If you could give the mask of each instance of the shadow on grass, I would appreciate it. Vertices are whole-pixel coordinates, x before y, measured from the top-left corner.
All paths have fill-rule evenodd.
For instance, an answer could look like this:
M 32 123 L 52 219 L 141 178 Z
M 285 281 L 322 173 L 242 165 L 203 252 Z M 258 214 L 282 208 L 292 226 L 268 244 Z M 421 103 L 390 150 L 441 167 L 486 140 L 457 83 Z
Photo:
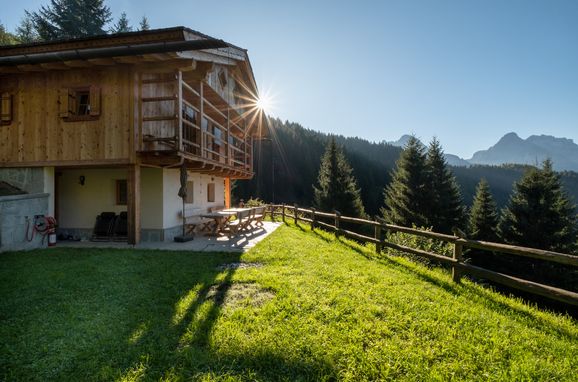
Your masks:
M 2 296 L 0 305 L 0 380 L 159 380 L 168 375 L 188 381 L 196 375 L 212 375 L 216 376 L 239 375 L 251 379 L 273 379 L 284 373 L 298 379 L 306 379 L 320 371 L 329 375 L 333 370 L 321 361 L 312 363 L 289 359 L 264 346 L 247 354 L 211 344 L 213 330 L 222 314 L 223 305 L 234 281 L 235 268 L 219 269 L 219 265 L 240 262 L 240 253 L 214 253 L 209 256 L 201 253 L 148 251 L 55 249 L 0 257 L 0 292 Z

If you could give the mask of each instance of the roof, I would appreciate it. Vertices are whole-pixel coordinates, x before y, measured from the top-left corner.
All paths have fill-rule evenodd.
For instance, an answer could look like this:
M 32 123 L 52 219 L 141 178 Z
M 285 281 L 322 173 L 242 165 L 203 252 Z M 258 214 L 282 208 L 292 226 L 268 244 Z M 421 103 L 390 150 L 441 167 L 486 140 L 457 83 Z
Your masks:
M 232 44 L 183 26 L 142 31 L 100 35 L 80 38 L 57 40 L 5 46 L 0 46 L 0 67 L 14 67 L 21 65 L 34 64 L 107 57 L 132 56 L 150 53 L 167 52 L 172 52 L 186 55 L 186 51 L 195 53 L 194 57 L 188 57 L 201 61 L 213 61 L 219 58 L 228 60 L 233 59 L 244 68 L 247 78 L 257 92 L 257 87 L 247 50 Z

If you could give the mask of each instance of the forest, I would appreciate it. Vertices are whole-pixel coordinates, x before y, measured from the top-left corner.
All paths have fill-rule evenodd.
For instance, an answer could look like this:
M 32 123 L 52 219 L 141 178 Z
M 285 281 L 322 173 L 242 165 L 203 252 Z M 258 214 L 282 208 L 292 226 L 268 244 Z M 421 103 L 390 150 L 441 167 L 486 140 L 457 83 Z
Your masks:
M 314 202 L 313 186 L 316 182 L 321 161 L 327 142 L 332 138 L 343 147 L 348 161 L 351 166 L 361 192 L 361 198 L 367 214 L 371 216 L 379 213 L 384 201 L 384 189 L 391 179 L 391 174 L 402 149 L 384 142 L 374 143 L 361 138 L 327 134 L 304 128 L 299 123 L 271 119 L 271 137 L 255 142 L 254 149 L 255 176 L 252 180 L 236 182 L 233 193 L 236 200 L 254 198 L 259 198 L 265 201 L 291 204 L 296 203 L 302 206 L 312 206 Z M 514 183 L 520 179 L 529 166 L 511 164 L 513 165 L 491 166 L 451 167 L 461 191 L 465 206 L 471 206 L 477 185 L 483 177 L 487 180 L 498 208 L 504 207 L 508 202 Z M 566 191 L 574 201 L 578 201 L 578 174 L 574 172 L 561 172 L 561 179 Z

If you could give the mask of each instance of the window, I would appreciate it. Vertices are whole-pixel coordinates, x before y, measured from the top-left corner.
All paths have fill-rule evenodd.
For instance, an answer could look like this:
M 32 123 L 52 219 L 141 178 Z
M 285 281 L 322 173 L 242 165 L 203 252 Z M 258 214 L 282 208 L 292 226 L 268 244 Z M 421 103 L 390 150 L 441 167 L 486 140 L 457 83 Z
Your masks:
M 11 124 L 13 117 L 13 112 L 12 95 L 8 93 L 1 93 L 0 106 L 0 125 L 7 125 Z
M 121 180 L 116 180 L 116 204 L 119 205 L 127 205 L 127 180 L 125 179 L 119 179 Z
M 188 204 L 193 204 L 194 202 L 194 182 L 192 181 L 188 181 L 187 184 L 186 190 L 187 194 L 185 199 L 185 203 Z
M 58 104 L 59 102 L 59 113 L 60 117 L 67 121 L 90 120 L 97 119 L 100 114 L 100 89 L 94 85 L 89 87 L 65 88 L 60 90 Z
M 226 87 L 227 83 L 227 75 L 225 71 L 226 70 L 221 70 L 219 73 L 218 77 L 220 84 L 222 88 Z
M 210 202 L 215 202 L 215 183 L 208 183 L 207 186 L 207 201 Z

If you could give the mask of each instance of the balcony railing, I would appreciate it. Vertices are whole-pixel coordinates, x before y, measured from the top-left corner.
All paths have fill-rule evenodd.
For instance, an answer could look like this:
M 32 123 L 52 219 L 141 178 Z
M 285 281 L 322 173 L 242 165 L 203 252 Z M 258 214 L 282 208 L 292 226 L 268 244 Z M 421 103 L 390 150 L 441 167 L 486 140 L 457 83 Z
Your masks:
M 140 153 L 177 153 L 189 159 L 241 172 L 245 175 L 252 173 L 252 139 L 247 132 L 247 124 L 240 114 L 225 101 L 208 85 L 203 80 L 185 81 L 180 71 L 175 74 L 147 73 L 141 75 L 139 90 L 140 146 Z

